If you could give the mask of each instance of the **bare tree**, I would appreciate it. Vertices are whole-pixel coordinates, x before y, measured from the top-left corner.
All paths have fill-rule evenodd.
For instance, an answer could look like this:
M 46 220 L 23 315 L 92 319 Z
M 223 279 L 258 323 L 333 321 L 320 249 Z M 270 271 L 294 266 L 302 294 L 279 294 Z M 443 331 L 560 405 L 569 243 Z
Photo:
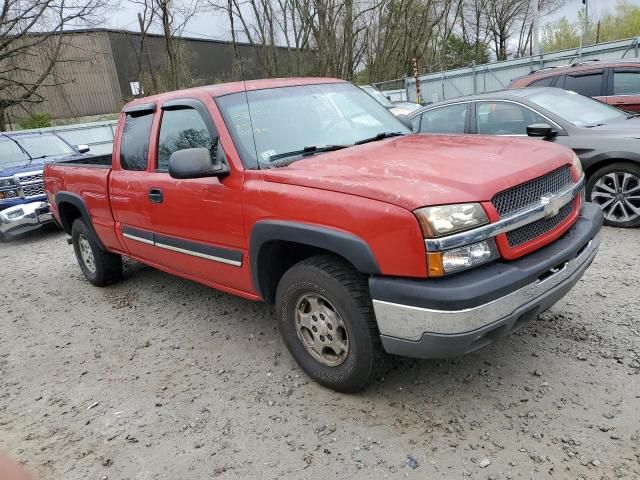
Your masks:
M 41 87 L 58 85 L 60 80 L 52 78 L 56 64 L 61 61 L 63 51 L 68 46 L 65 30 L 73 26 L 94 24 L 102 15 L 107 0 L 32 0 L 28 1 L 16 0 L 5 0 L 0 15 L 0 129 L 5 131 L 8 109 L 21 108 L 27 112 L 27 106 L 42 102 L 44 98 L 38 93 Z

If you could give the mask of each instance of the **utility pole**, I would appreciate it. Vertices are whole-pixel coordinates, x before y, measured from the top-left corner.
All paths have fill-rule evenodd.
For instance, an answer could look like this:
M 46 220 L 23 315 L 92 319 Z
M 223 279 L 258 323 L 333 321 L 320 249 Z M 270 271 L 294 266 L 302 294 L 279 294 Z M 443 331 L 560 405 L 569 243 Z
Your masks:
M 417 59 L 414 57 L 412 60 L 413 74 L 414 74 L 416 89 L 416 102 L 417 104 L 421 104 L 422 102 L 421 98 L 419 74 L 417 64 Z
M 584 27 L 584 31 L 583 35 L 588 35 L 589 33 L 589 1 L 587 0 L 582 0 L 582 2 L 585 6 L 585 14 Z M 587 40 L 588 42 L 588 37 Z
M 532 26 L 532 44 L 531 53 L 533 55 L 540 55 L 539 36 L 539 5 L 538 0 L 531 0 L 531 9 L 533 17 Z

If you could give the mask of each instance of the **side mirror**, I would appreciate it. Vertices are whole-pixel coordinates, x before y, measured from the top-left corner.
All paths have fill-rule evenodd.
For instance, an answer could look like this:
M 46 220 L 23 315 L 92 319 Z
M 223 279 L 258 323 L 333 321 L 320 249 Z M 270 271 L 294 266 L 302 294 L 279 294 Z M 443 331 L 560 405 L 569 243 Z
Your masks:
M 408 115 L 404 114 L 399 114 L 395 117 L 399 120 L 408 128 L 412 131 L 413 131 L 413 125 Z
M 211 156 L 211 152 L 205 148 L 191 148 L 176 151 L 169 157 L 169 173 L 172 178 L 181 179 L 191 179 L 209 177 L 220 177 L 229 174 L 229 168 L 227 164 L 222 162 L 213 163 Z
M 84 144 L 81 144 L 76 146 L 76 148 L 79 153 L 86 153 L 90 151 L 90 147 L 88 145 Z
M 535 137 L 548 139 L 555 136 L 559 133 L 553 129 L 550 125 L 542 123 L 538 124 L 534 124 L 527 126 L 526 130 L 528 137 Z

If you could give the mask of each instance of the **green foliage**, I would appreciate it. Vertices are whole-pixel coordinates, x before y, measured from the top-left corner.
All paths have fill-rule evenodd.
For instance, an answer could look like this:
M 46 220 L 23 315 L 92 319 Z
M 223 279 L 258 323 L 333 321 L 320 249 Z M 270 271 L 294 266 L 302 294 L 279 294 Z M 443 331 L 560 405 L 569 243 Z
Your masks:
M 583 44 L 587 45 L 591 44 L 618 40 L 640 36 L 640 6 L 633 5 L 626 0 L 618 0 L 613 11 L 606 10 L 599 18 L 589 18 L 589 29 L 584 32 Z M 585 25 L 584 11 L 580 11 L 577 20 L 571 24 L 565 16 L 553 23 L 546 24 L 543 29 L 541 45 L 545 52 L 576 48 L 580 45 L 581 36 Z
M 29 117 L 18 122 L 20 129 L 32 129 L 48 127 L 52 127 L 51 118 L 51 114 L 44 112 L 36 112 Z
M 581 31 L 577 23 L 570 23 L 566 17 L 563 17 L 555 22 L 546 24 L 543 29 L 542 36 L 541 46 L 544 52 L 549 52 L 573 48 L 577 48 L 580 44 L 580 37 Z
M 480 64 L 489 63 L 490 59 L 490 54 L 489 47 L 486 43 L 478 42 L 478 44 L 470 43 L 461 37 L 451 34 L 447 40 L 444 53 L 445 68 L 450 69 L 469 66 L 475 61 L 476 64 Z

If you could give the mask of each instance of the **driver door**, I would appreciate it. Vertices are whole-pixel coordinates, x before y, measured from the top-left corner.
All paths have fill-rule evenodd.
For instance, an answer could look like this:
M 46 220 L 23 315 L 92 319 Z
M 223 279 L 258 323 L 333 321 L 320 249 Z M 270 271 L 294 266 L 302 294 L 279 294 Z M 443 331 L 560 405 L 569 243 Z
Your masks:
M 226 161 L 223 147 L 220 143 L 216 127 L 203 100 L 189 98 L 166 101 L 161 107 L 159 123 L 151 140 L 149 153 L 150 167 L 144 179 L 147 196 L 142 213 L 153 231 L 155 246 L 154 263 L 172 272 L 215 286 L 219 284 L 246 291 L 250 288 L 247 281 L 245 255 L 241 197 L 243 172 L 232 169 L 228 176 L 191 179 L 174 179 L 169 174 L 169 159 L 175 151 L 192 148 L 205 148 L 211 152 L 212 160 Z

